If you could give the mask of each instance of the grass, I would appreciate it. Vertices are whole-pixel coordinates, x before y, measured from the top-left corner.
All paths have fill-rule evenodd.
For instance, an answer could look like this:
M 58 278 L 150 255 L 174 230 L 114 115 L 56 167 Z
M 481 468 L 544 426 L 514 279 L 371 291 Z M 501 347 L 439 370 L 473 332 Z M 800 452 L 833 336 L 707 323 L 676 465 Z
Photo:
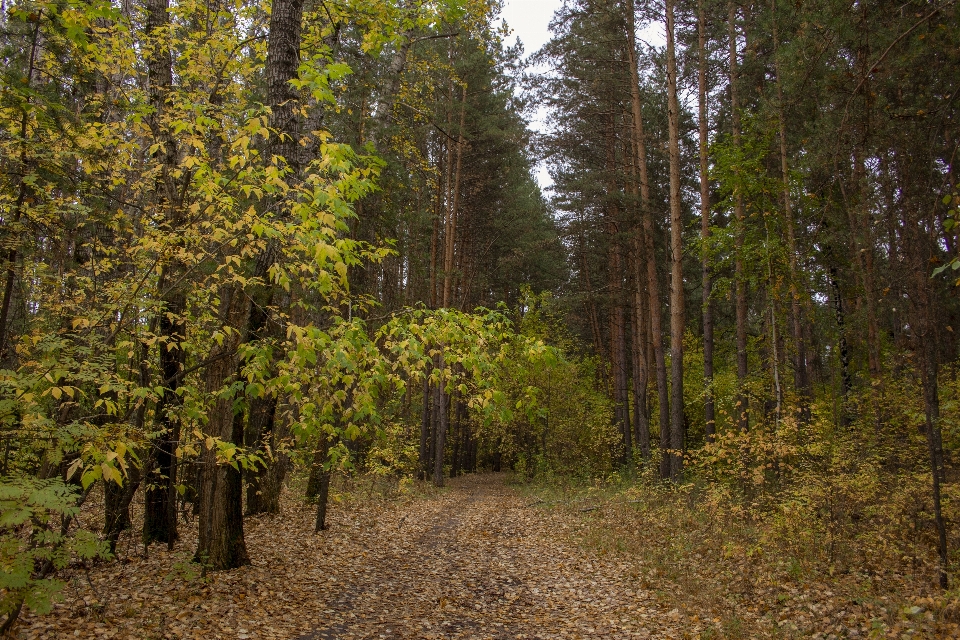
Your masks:
M 934 548 L 922 556 L 902 557 L 897 563 L 893 539 L 880 567 L 876 549 L 863 548 L 878 544 L 878 533 L 865 530 L 869 523 L 839 528 L 826 543 L 821 522 L 792 523 L 792 530 L 782 522 L 743 507 L 737 500 L 694 483 L 671 485 L 645 477 L 631 480 L 616 478 L 610 482 L 572 482 L 554 478 L 547 482 L 515 483 L 535 508 L 560 510 L 579 523 L 573 535 L 578 543 L 596 554 L 614 554 L 628 563 L 639 587 L 655 592 L 664 606 L 713 623 L 711 638 L 787 637 L 844 637 L 960 637 L 959 592 L 940 592 L 934 580 Z

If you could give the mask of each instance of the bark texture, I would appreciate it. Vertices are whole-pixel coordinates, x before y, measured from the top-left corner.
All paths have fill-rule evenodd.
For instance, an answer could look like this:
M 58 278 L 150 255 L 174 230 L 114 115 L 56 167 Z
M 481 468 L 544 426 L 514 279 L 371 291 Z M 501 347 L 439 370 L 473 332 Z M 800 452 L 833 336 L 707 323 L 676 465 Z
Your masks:
M 671 273 L 671 368 L 670 461 L 669 474 L 672 479 L 678 479 L 682 472 L 685 431 L 683 385 L 684 321 L 684 292 L 682 268 L 683 254 L 682 232 L 683 228 L 680 186 L 679 112 L 677 93 L 677 65 L 675 51 L 674 20 L 674 0 L 666 0 L 667 65 L 668 87 L 668 130 L 670 169 Z

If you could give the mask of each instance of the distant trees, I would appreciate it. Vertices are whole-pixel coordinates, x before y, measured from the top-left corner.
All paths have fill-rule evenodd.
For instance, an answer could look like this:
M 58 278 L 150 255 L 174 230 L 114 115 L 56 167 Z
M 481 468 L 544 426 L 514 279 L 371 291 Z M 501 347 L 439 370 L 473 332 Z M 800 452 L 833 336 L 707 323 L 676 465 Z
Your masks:
M 620 0 L 571 0 L 553 18 L 554 37 L 535 57 L 550 68 L 517 97 L 521 51 L 502 47 L 489 2 L 275 1 L 268 14 L 259 4 L 16 0 L 0 18 L 0 421 L 4 565 L 19 567 L 0 604 L 7 629 L 25 604 L 49 602 L 55 571 L 72 557 L 107 557 L 131 522 L 130 503 L 144 490 L 143 543 L 177 544 L 179 507 L 191 502 L 199 515 L 196 559 L 212 570 L 235 568 L 250 559 L 243 534 L 244 515 L 278 512 L 284 480 L 295 462 L 310 467 L 317 530 L 324 530 L 331 473 L 357 465 L 434 480 L 481 467 L 589 475 L 626 467 L 679 481 L 688 468 L 750 502 L 762 490 L 801 493 L 795 501 L 817 519 L 817 492 L 804 494 L 798 474 L 815 468 L 831 476 L 831 491 L 862 495 L 862 477 L 878 477 L 873 498 L 920 479 L 928 485 L 930 531 L 940 553 L 938 579 L 946 585 L 955 485 L 947 482 L 956 452 L 956 267 L 958 260 L 956 165 L 960 53 L 954 4 L 793 4 L 703 0 L 652 5 Z M 549 107 L 551 131 L 537 142 L 552 170 L 555 197 L 547 203 L 532 176 L 532 140 L 521 114 L 533 98 Z M 103 543 L 70 528 L 74 513 L 98 481 L 105 487 Z M 654 19 L 667 25 L 664 50 L 638 41 L 637 30 Z
M 556 227 L 531 175 L 530 142 L 509 70 L 520 53 L 501 48 L 488 3 L 327 2 L 312 6 L 296 0 L 228 5 L 154 0 L 120 5 L 106 0 L 78 4 L 17 0 L 0 17 L 0 155 L 0 232 L 3 298 L 0 307 L 0 421 L 4 449 L 2 473 L 12 501 L 2 507 L 36 512 L 34 537 L 48 535 L 47 512 L 62 514 L 64 533 L 45 539 L 60 552 L 102 557 L 106 550 L 68 534 L 70 517 L 97 481 L 104 483 L 104 536 L 111 551 L 132 523 L 128 508 L 139 489 L 144 491 L 143 543 L 177 544 L 179 502 L 193 502 L 199 517 L 196 559 L 213 571 L 249 562 L 243 531 L 244 513 L 277 512 L 285 476 L 295 460 L 315 461 L 321 480 L 347 459 L 362 459 L 383 435 L 388 415 L 393 425 L 421 412 L 407 387 L 429 377 L 440 402 L 424 412 L 450 430 L 430 431 L 439 481 L 449 469 L 476 465 L 477 422 L 466 417 L 492 401 L 471 403 L 469 364 L 437 342 L 424 346 L 438 365 L 430 372 L 377 331 L 403 313 L 435 313 L 468 326 L 461 341 L 482 340 L 483 316 L 471 314 L 476 305 L 518 304 L 522 285 L 551 290 L 566 278 Z M 28 595 L 14 589 L 2 612 L 9 627 Z M 25 558 L 18 532 L 4 530 L 11 559 Z M 31 578 L 47 586 L 53 564 Z M 327 387 L 313 381 L 320 370 L 330 374 Z M 324 528 L 325 501 L 320 502 L 317 528 Z M 495 336 L 516 335 L 504 324 Z
M 769 429 L 785 420 L 805 426 L 812 420 L 832 420 L 838 429 L 866 429 L 860 436 L 875 446 L 905 429 L 891 420 L 890 389 L 909 372 L 919 378 L 924 393 L 913 404 L 929 417 L 920 427 L 929 445 L 927 469 L 933 468 L 933 511 L 942 554 L 946 544 L 940 500 L 945 455 L 937 396 L 941 364 L 957 360 L 953 327 L 958 310 L 950 281 L 932 274 L 937 265 L 954 259 L 956 230 L 941 199 L 955 187 L 957 94 L 955 8 L 952 3 L 903 5 L 804 5 L 705 1 L 659 5 L 583 0 L 566 4 L 553 19 L 554 36 L 537 57 L 551 68 L 533 87 L 554 114 L 546 146 L 571 256 L 571 318 L 609 364 L 611 397 L 618 402 L 617 363 L 629 361 L 629 377 L 643 381 L 632 405 L 637 425 L 647 421 L 647 402 L 661 409 L 649 412 L 651 429 L 660 432 L 661 475 L 677 477 L 681 453 L 709 443 L 717 431 Z M 630 314 L 632 351 L 650 356 L 623 360 L 617 355 L 615 323 L 604 323 L 630 300 L 650 300 Z M 637 26 L 652 20 L 666 25 L 666 47 L 634 51 Z M 619 246 L 632 246 L 631 261 L 651 260 L 653 277 L 643 279 L 638 269 L 611 269 Z M 659 327 L 666 309 L 671 313 L 669 385 L 656 353 L 666 351 Z M 601 207 L 611 200 L 633 214 L 612 234 Z M 684 387 L 684 374 L 704 377 L 705 384 Z M 670 304 L 657 290 L 670 273 Z M 633 127 L 615 126 L 628 113 Z M 683 308 L 702 310 L 684 318 Z

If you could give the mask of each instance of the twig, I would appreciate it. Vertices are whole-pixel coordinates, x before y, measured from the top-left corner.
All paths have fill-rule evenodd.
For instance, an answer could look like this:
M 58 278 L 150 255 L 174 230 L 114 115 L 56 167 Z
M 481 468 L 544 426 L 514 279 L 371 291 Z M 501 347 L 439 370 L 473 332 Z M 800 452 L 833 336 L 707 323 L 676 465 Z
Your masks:
M 97 617 L 101 621 L 103 620 L 105 612 L 109 602 L 100 597 L 100 595 L 93 582 L 90 576 L 90 569 L 84 561 L 82 568 L 88 584 L 95 598 L 96 604 L 91 606 Z

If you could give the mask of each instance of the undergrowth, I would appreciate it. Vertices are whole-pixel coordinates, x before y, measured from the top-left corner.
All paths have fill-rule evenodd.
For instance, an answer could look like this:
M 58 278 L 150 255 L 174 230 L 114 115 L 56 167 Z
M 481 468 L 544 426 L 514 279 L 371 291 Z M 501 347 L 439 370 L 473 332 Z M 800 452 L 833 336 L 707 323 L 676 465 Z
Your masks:
M 890 514 L 890 518 L 841 518 L 839 505 L 851 512 L 858 506 L 847 485 L 856 481 L 842 476 L 824 480 L 819 492 L 807 492 L 804 503 L 797 493 L 785 490 L 762 501 L 746 501 L 743 495 L 691 475 L 685 483 L 659 483 L 650 467 L 637 473 L 617 473 L 592 483 L 552 477 L 516 483 L 532 508 L 555 509 L 578 522 L 574 535 L 578 544 L 600 555 L 615 554 L 628 562 L 638 587 L 654 592 L 666 607 L 680 610 L 686 617 L 713 622 L 713 637 L 733 638 L 766 637 L 934 637 L 959 637 L 960 591 L 941 592 L 936 583 L 936 548 L 906 531 L 895 532 L 893 526 L 906 507 L 906 488 L 884 494 L 881 480 L 869 497 L 874 512 Z

